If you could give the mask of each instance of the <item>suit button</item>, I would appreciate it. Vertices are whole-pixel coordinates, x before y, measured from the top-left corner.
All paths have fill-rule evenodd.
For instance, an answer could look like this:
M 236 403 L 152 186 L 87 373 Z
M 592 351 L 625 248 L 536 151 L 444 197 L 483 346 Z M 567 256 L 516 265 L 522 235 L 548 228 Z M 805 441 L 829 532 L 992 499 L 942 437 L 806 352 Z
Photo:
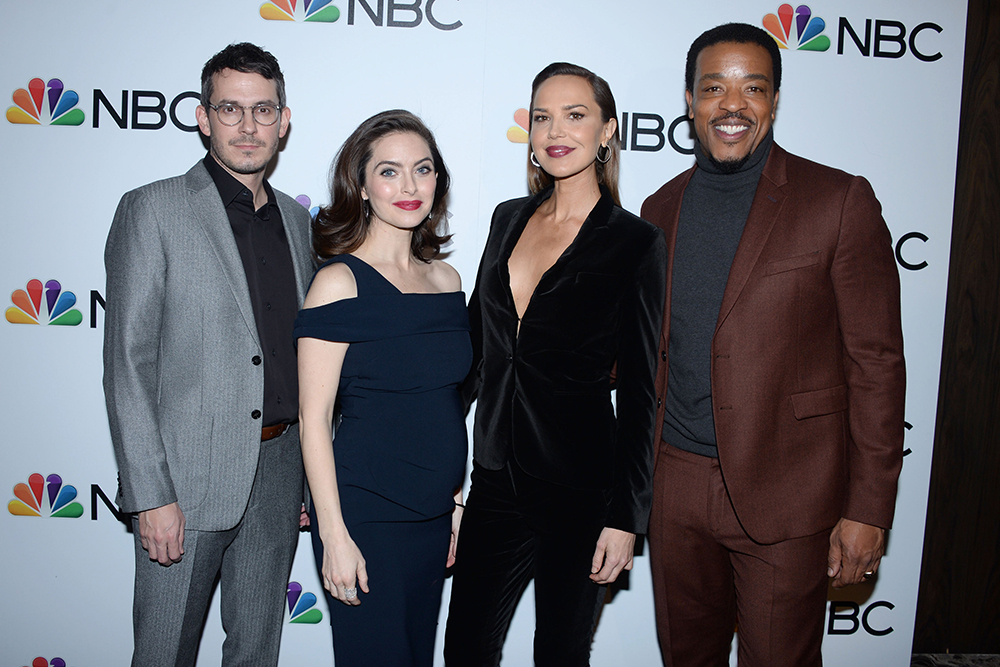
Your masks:
M 506 357 L 506 361 L 509 363 L 513 361 L 513 355 L 509 354 L 507 354 Z
M 662 405 L 662 400 L 663 399 L 659 398 L 657 400 L 657 408 L 661 407 Z
M 251 415 L 252 419 L 256 420 L 261 418 L 262 414 L 260 410 L 254 409 L 251 413 Z
M 262 360 L 260 356 L 258 355 L 254 355 L 251 360 L 253 365 L 257 366 L 261 364 Z
M 667 354 L 666 350 L 662 350 L 661 353 L 661 359 L 664 361 L 668 360 L 667 359 Z

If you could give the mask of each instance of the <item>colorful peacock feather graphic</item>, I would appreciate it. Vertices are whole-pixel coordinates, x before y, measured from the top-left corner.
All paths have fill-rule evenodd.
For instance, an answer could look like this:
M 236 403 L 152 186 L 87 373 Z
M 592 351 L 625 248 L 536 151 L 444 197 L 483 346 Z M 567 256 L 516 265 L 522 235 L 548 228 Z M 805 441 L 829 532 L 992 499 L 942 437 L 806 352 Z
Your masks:
M 508 128 L 506 135 L 508 140 L 513 143 L 527 144 L 529 140 L 528 134 L 529 124 L 529 115 L 527 109 L 521 108 L 516 110 L 513 117 L 516 125 Z
M 315 220 L 320 208 L 319 206 L 312 206 L 310 197 L 304 194 L 302 194 L 294 198 L 297 202 L 309 211 L 311 217 Z
M 283 21 L 292 21 L 301 20 L 307 22 L 332 23 L 337 21 L 340 16 L 340 10 L 332 4 L 332 0 L 269 0 L 260 6 L 259 15 L 266 20 Z M 296 6 L 301 2 L 302 9 L 300 13 L 300 18 L 296 19 Z
M 18 88 L 13 94 L 12 99 L 15 104 L 7 109 L 6 117 L 9 122 L 15 124 L 42 124 L 80 126 L 85 120 L 84 112 L 76 107 L 80 97 L 75 91 L 66 89 L 61 79 L 53 78 L 46 83 L 40 78 L 34 78 L 29 81 L 27 88 Z
M 27 484 L 21 483 L 16 484 L 13 489 L 15 498 L 8 503 L 8 510 L 10 514 L 17 516 L 39 517 L 44 516 L 60 518 L 79 518 L 83 513 L 83 507 L 79 502 L 75 502 L 77 491 L 73 485 L 64 485 L 61 477 L 57 474 L 51 474 L 46 478 L 37 472 L 29 476 Z
M 323 619 L 322 612 L 318 609 L 314 608 L 317 601 L 316 595 L 310 592 L 303 593 L 302 585 L 294 581 L 288 583 L 287 594 L 287 599 L 290 623 L 313 624 L 319 623 Z
M 790 48 L 807 51 L 826 51 L 831 47 L 831 42 L 828 36 L 821 34 L 826 26 L 825 22 L 821 17 L 813 15 L 811 9 L 805 5 L 801 5 L 793 10 L 792 5 L 783 3 L 778 9 L 776 14 L 767 14 L 763 19 L 762 25 L 775 40 L 780 48 Z
M 43 657 L 37 657 L 31 661 L 31 667 L 66 667 L 66 662 L 62 658 L 56 657 L 50 661 Z
M 63 291 L 60 283 L 56 280 L 49 280 L 43 285 L 39 279 L 28 280 L 25 289 L 15 290 L 11 296 L 12 306 L 8 307 L 5 313 L 6 321 L 17 324 L 76 326 L 82 322 L 82 313 L 73 307 L 78 300 L 72 291 Z

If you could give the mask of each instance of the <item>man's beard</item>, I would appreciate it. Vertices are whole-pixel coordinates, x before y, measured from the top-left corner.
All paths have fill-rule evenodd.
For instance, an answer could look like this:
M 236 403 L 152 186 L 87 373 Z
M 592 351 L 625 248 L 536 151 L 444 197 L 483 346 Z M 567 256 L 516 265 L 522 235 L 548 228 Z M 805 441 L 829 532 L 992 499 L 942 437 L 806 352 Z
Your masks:
M 238 162 L 233 160 L 222 150 L 223 146 L 221 140 L 218 144 L 212 141 L 212 153 L 220 163 L 233 172 L 240 174 L 247 175 L 259 173 L 265 169 L 273 156 L 273 153 L 260 163 L 259 163 L 248 157 L 244 158 L 241 153 L 239 158 L 243 158 Z
M 752 153 L 749 153 L 741 158 L 736 158 L 720 161 L 706 151 L 706 155 L 711 164 L 723 174 L 732 174 L 738 172 L 746 163 L 749 159 Z
M 710 152 L 704 151 L 708 158 L 711 164 L 723 174 L 730 174 L 738 172 L 746 163 L 753 151 L 751 151 L 741 158 L 733 158 L 721 161 L 716 159 Z M 743 121 L 749 124 L 749 130 L 755 126 L 754 122 L 741 113 L 737 112 L 730 112 L 719 118 L 712 120 L 710 124 L 715 125 L 721 124 L 730 119 L 735 119 Z

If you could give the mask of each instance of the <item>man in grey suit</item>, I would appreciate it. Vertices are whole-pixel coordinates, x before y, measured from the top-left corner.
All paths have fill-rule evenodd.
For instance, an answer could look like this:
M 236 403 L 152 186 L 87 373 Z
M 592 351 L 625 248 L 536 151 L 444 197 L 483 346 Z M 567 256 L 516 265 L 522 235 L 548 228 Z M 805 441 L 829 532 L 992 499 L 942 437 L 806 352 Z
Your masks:
M 184 175 L 146 185 L 124 195 L 112 223 L 105 254 L 107 276 L 104 385 L 112 439 L 119 468 L 118 504 L 133 515 L 136 565 L 133 617 L 135 643 L 132 666 L 193 665 L 215 577 L 222 576 L 223 665 L 276 665 L 283 621 L 283 602 L 297 539 L 303 482 L 297 425 L 297 378 L 292 326 L 313 269 L 309 249 L 309 215 L 300 204 L 269 186 L 263 175 L 289 125 L 282 74 L 275 57 L 252 44 L 232 44 L 209 60 L 203 69 L 201 105 L 196 110 L 200 131 L 210 138 L 210 153 Z

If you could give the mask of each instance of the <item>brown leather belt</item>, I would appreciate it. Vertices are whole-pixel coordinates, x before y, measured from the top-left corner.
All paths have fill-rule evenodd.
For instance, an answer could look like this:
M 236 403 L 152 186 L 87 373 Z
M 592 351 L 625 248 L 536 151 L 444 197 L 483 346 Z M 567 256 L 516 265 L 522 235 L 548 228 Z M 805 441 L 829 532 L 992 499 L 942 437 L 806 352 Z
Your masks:
M 278 437 L 285 433 L 291 424 L 283 423 L 265 427 L 262 428 L 261 442 L 264 442 Z

